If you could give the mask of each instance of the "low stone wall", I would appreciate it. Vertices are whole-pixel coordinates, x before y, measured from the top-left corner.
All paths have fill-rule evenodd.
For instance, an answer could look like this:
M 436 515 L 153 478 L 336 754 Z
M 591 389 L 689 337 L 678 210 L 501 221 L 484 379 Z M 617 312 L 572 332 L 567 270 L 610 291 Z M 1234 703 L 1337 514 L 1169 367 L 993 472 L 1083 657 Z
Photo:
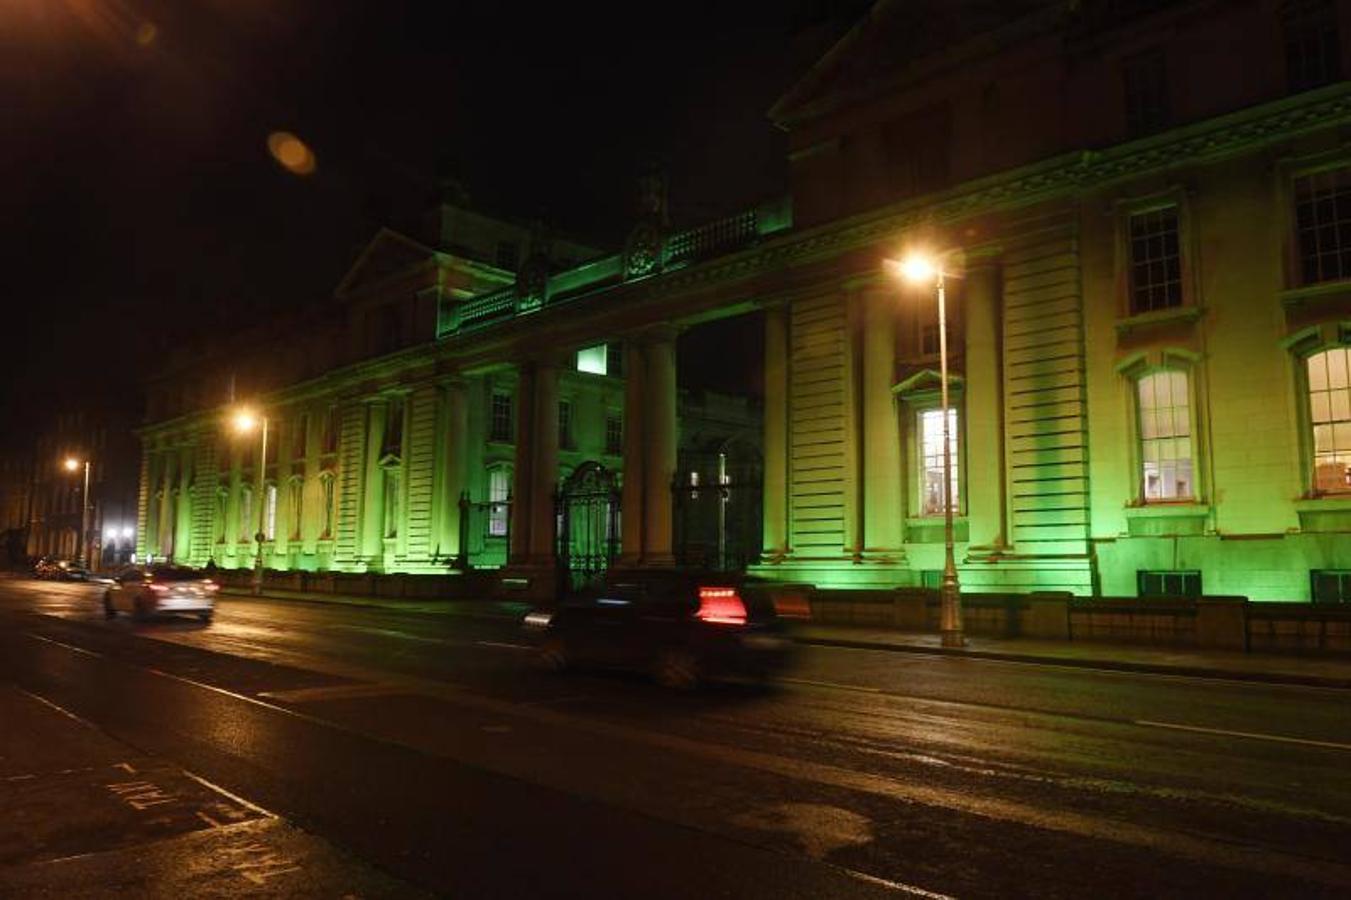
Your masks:
M 975 635 L 1131 643 L 1211 649 L 1327 653 L 1351 653 L 1351 608 L 1322 606 L 1305 603 L 1251 602 L 1242 597 L 1206 597 L 1187 599 L 1096 598 L 1076 597 L 1067 593 L 1034 593 L 1026 594 L 962 594 L 963 630 Z M 812 590 L 809 594 L 811 618 L 814 622 L 932 632 L 939 629 L 940 603 L 937 589 L 907 589 L 866 591 Z
M 268 570 L 264 572 L 263 590 L 280 590 L 335 595 L 410 600 L 438 600 L 481 599 L 491 595 L 496 585 L 495 572 L 472 572 L 461 574 L 427 575 L 286 571 Z M 246 569 L 221 569 L 212 576 L 223 585 L 236 589 L 250 589 L 253 583 L 253 571 Z

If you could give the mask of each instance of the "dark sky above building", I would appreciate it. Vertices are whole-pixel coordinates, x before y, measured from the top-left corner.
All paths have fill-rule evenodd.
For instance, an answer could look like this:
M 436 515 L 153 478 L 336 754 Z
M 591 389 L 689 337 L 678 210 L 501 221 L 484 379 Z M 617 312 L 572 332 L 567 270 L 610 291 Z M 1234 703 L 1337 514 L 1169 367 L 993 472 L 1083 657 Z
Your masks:
M 770 104 L 868 4 L 864 0 L 608 5 L 302 0 L 12 0 L 0 7 L 0 106 L 4 111 L 0 213 L 5 224 L 3 403 L 5 421 L 88 398 L 136 410 L 139 379 L 167 341 L 245 328 L 260 315 L 327 296 L 371 234 L 383 223 L 410 230 L 448 182 L 459 183 L 477 209 L 524 219 L 536 219 L 607 246 L 618 246 L 629 223 L 635 173 L 651 160 L 668 167 L 672 213 L 679 222 L 704 221 L 784 190 L 783 140 L 764 116 Z M 278 129 L 295 133 L 313 148 L 318 168 L 306 178 L 287 173 L 268 155 L 267 136 Z

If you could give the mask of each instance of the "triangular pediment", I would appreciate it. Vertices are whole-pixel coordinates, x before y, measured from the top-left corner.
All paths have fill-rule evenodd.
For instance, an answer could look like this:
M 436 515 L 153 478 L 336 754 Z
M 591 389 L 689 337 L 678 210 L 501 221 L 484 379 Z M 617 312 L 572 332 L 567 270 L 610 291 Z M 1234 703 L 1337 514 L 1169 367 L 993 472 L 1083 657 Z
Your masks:
M 892 387 L 892 393 L 903 398 L 939 392 L 942 386 L 942 377 L 940 369 L 920 368 L 905 373 L 903 378 Z M 961 375 L 949 371 L 949 391 L 954 392 L 959 391 L 964 381 Z
M 984 36 L 1039 13 L 1059 15 L 1065 4 L 1052 0 L 880 0 L 770 109 L 769 117 L 783 126 L 892 89 L 923 72 L 925 62 L 945 55 Z M 998 41 L 989 49 L 998 49 Z
M 435 251 L 406 236 L 387 228 L 382 228 L 365 248 L 340 282 L 335 292 L 336 296 L 348 295 L 424 264 L 436 257 Z

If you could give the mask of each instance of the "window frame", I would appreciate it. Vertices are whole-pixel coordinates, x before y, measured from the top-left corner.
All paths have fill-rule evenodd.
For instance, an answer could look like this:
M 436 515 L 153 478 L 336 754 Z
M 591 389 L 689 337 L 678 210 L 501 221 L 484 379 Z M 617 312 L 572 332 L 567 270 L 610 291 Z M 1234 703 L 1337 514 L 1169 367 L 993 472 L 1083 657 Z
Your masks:
M 1304 256 L 1300 238 L 1300 227 L 1298 210 L 1299 198 L 1299 184 L 1300 180 L 1344 173 L 1351 183 L 1351 160 L 1342 155 L 1315 163 L 1290 167 L 1283 175 L 1281 220 L 1284 224 L 1286 256 L 1285 287 L 1290 290 L 1318 290 L 1351 283 L 1351 266 L 1344 278 L 1313 280 L 1306 280 L 1304 276 Z
M 1163 191 L 1121 200 L 1116 203 L 1116 220 L 1115 261 L 1118 319 L 1125 322 L 1190 316 L 1200 311 L 1201 299 L 1193 261 L 1198 258 L 1191 210 L 1186 190 L 1181 187 L 1173 187 Z M 1176 209 L 1178 239 L 1180 300 L 1176 306 L 1144 311 L 1135 311 L 1132 278 L 1133 265 L 1131 225 L 1133 218 L 1168 208 Z
M 1344 350 L 1351 358 L 1351 344 L 1344 343 L 1322 343 L 1295 357 L 1296 367 L 1295 383 L 1298 394 L 1297 408 L 1299 412 L 1300 432 L 1301 473 L 1303 496 L 1307 498 L 1339 498 L 1351 496 L 1351 483 L 1343 490 L 1332 491 L 1320 489 L 1317 482 L 1316 447 L 1312 403 L 1312 386 L 1309 380 L 1308 367 L 1309 360 L 1321 354 L 1334 350 Z
M 1286 94 L 1290 96 L 1321 88 L 1345 78 L 1342 56 L 1342 24 L 1337 0 L 1326 0 L 1311 2 L 1307 0 L 1283 0 L 1278 11 L 1280 20 L 1279 37 L 1283 62 Z M 1295 43 L 1292 39 L 1291 26 L 1297 23 L 1293 15 L 1299 7 L 1309 8 L 1316 5 L 1324 7 L 1330 20 L 1332 42 L 1331 71 L 1325 72 L 1322 78 L 1296 78 L 1294 68 L 1295 57 L 1290 52 Z M 1326 37 L 1326 33 L 1320 31 L 1317 36 L 1321 39 Z M 1310 21 L 1305 26 L 1319 24 Z M 1320 63 L 1328 61 L 1320 58 Z
M 514 444 L 516 409 L 514 392 L 494 386 L 489 393 L 487 424 L 487 442 L 502 444 Z M 497 429 L 498 419 L 498 398 L 504 399 L 505 417 L 505 427 L 501 430 Z
M 1189 505 L 1201 502 L 1197 406 L 1197 394 L 1193 369 L 1174 364 L 1150 367 L 1134 373 L 1130 378 L 1133 401 L 1133 471 L 1135 483 L 1135 506 L 1158 506 Z M 1169 373 L 1181 374 L 1186 382 L 1189 454 L 1191 489 L 1189 496 L 1149 498 L 1146 483 L 1145 462 L 1145 440 L 1177 439 L 1178 435 L 1171 435 L 1167 438 L 1145 438 L 1142 417 L 1143 411 L 1140 394 L 1140 386 L 1147 379 Z
M 927 384 L 922 388 L 903 391 L 897 406 L 904 443 L 904 457 L 903 461 L 907 519 L 929 522 L 941 521 L 946 517 L 942 509 L 932 514 L 924 511 L 922 474 L 923 470 L 922 413 L 939 410 L 942 406 L 940 386 L 935 383 L 932 389 Z M 965 518 L 969 507 L 967 451 L 965 436 L 966 419 L 964 397 L 964 383 L 959 376 L 953 375 L 949 387 L 949 405 L 955 415 L 956 429 L 956 452 L 952 460 L 956 471 L 956 501 L 953 511 L 954 520 Z
M 484 538 L 489 540 L 506 539 L 510 532 L 510 519 L 512 500 L 512 483 L 514 471 L 510 463 L 503 462 L 488 466 L 485 489 L 487 508 L 487 515 L 484 521 Z M 501 498 L 495 497 L 494 478 L 501 475 L 504 493 Z M 500 531 L 495 528 L 500 521 Z

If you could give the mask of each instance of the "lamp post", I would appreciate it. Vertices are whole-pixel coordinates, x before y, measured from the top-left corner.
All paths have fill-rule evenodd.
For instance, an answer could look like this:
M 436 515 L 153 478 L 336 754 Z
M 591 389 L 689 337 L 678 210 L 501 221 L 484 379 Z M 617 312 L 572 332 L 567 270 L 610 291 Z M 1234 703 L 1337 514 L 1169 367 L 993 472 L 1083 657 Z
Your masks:
M 901 261 L 887 261 L 889 266 L 907 280 L 916 284 L 932 284 L 936 287 L 938 310 L 941 383 L 944 532 L 945 556 L 940 592 L 941 607 L 940 618 L 941 644 L 945 647 L 960 647 L 965 645 L 961 607 L 960 585 L 955 564 L 952 490 L 951 427 L 951 411 L 949 394 L 948 352 L 944 262 L 945 256 L 934 259 L 919 255 L 912 255 Z
M 260 428 L 261 438 L 261 448 L 257 480 L 258 518 L 258 528 L 254 537 L 256 548 L 252 586 L 252 593 L 259 596 L 262 592 L 263 570 L 262 546 L 265 538 L 265 530 L 266 500 L 265 496 L 268 434 L 269 422 L 266 416 L 260 416 L 247 409 L 241 409 L 233 416 L 234 428 L 241 433 L 246 433 L 256 428 Z
M 74 472 L 83 467 L 83 482 L 80 527 L 77 537 L 76 554 L 77 559 L 87 567 L 91 566 L 86 558 L 87 544 L 87 517 L 89 505 L 90 473 L 90 463 L 88 459 L 81 461 L 69 456 L 64 462 L 64 466 L 67 471 Z

